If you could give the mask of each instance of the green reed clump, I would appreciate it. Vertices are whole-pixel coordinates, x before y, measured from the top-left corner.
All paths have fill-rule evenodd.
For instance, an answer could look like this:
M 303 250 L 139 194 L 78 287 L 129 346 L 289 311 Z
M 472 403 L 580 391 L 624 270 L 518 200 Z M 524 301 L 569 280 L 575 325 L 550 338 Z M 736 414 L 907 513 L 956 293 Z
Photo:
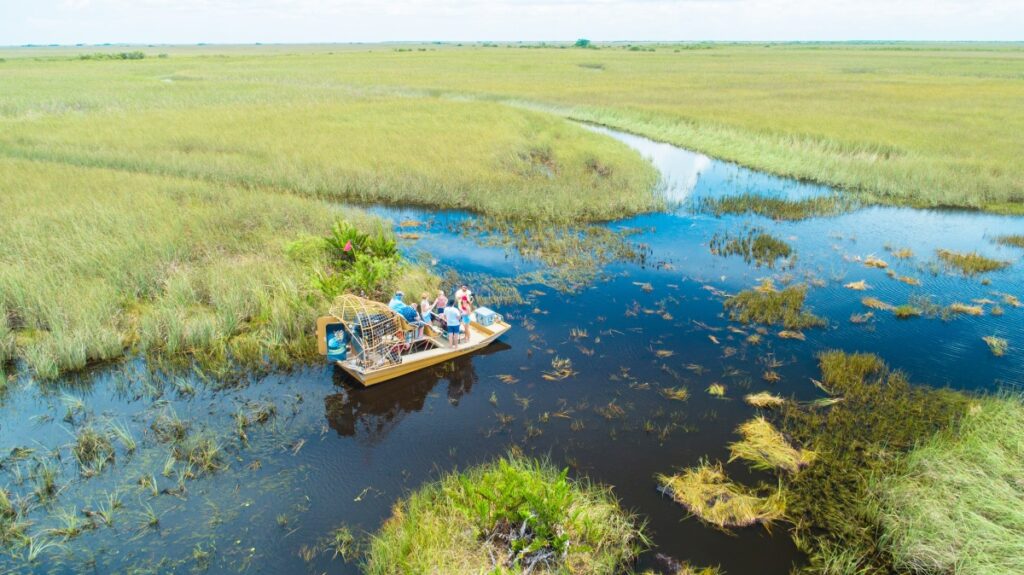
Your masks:
M 210 432 L 204 432 L 190 435 L 175 445 L 173 449 L 174 458 L 185 463 L 199 475 L 217 472 L 227 467 L 222 446 Z
M 82 474 L 90 475 L 100 472 L 106 464 L 114 459 L 114 447 L 107 434 L 99 431 L 90 426 L 79 428 L 73 448 L 74 454 L 82 470 Z
M 895 474 L 872 477 L 869 485 L 871 517 L 881 526 L 880 544 L 891 557 L 896 568 L 916 573 L 955 573 L 965 575 L 1024 573 L 1024 490 L 1020 487 L 1024 473 L 1024 403 L 1019 395 L 985 397 L 970 410 L 959 426 L 942 431 L 913 449 Z
M 851 201 L 835 195 L 818 196 L 796 200 L 792 200 L 752 193 L 747 193 L 739 195 L 718 197 L 703 197 L 698 202 L 697 209 L 702 212 L 712 214 L 716 216 L 753 214 L 778 220 L 797 221 L 817 217 L 828 217 L 838 215 L 852 210 L 854 206 Z
M 793 285 L 780 291 L 773 289 L 748 289 L 726 299 L 723 304 L 732 320 L 747 323 L 759 323 L 781 325 L 788 330 L 796 330 L 827 325 L 826 320 L 804 310 L 807 287 L 803 285 Z
M 941 249 L 935 251 L 939 259 L 949 268 L 957 270 L 966 276 L 971 276 L 1003 269 L 1011 264 L 1006 261 L 996 260 L 982 255 L 976 252 L 964 253 Z
M 608 490 L 582 481 L 573 481 L 549 464 L 515 457 L 509 457 L 459 473 L 453 473 L 423 487 L 395 505 L 392 516 L 372 538 L 365 561 L 364 571 L 371 575 L 410 573 L 566 573 L 613 574 L 632 560 L 646 540 L 632 517 L 623 510 Z
M 1001 245 L 1024 248 L 1024 234 L 1014 234 L 1012 235 L 1003 235 L 999 236 L 994 240 Z
M 784 241 L 771 235 L 761 228 L 750 228 L 736 236 L 727 232 L 723 233 L 716 233 L 709 242 L 712 253 L 723 256 L 741 255 L 747 264 L 754 262 L 758 266 L 774 267 L 775 263 L 780 259 L 790 257 L 793 253 L 792 247 Z
M 833 572 L 830 566 L 845 565 L 843 573 L 886 573 L 892 570 L 892 558 L 878 542 L 879 527 L 865 508 L 871 477 L 883 477 L 897 473 L 908 452 L 922 440 L 957 423 L 968 410 L 971 399 L 960 393 L 911 384 L 903 373 L 889 371 L 880 359 L 868 354 L 846 354 L 832 351 L 820 355 L 823 380 L 831 393 L 843 400 L 825 407 L 787 403 L 779 407 L 775 420 L 780 431 L 801 445 L 813 445 L 817 454 L 816 461 L 792 478 L 782 477 L 787 494 L 787 515 L 794 523 L 794 539 L 809 556 L 809 563 L 800 570 L 807 573 Z

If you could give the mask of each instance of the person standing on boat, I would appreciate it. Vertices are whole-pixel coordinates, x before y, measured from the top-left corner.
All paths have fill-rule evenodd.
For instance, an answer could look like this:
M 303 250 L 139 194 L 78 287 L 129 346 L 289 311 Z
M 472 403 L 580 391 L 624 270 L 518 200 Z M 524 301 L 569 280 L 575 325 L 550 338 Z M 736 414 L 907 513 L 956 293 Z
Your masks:
M 458 301 L 459 308 L 464 326 L 464 336 L 468 341 L 471 316 L 473 310 L 472 306 L 470 293 L 467 289 L 463 295 Z
M 444 310 L 448 305 L 448 299 L 445 295 L 444 291 L 439 289 L 435 300 L 433 306 L 434 314 L 439 320 L 443 319 L 442 315 Z
M 460 330 L 462 315 L 458 308 L 456 308 L 454 302 L 448 302 L 448 304 L 444 309 L 444 317 L 447 328 L 448 340 L 450 345 L 453 349 L 457 348 Z

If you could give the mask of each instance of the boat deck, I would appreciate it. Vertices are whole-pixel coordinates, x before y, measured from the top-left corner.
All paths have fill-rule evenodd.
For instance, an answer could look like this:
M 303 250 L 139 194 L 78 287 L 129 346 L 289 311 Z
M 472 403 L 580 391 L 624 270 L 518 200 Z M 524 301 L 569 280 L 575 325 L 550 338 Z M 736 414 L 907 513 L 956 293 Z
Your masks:
M 454 348 L 449 345 L 446 334 L 436 336 L 426 335 L 415 342 L 429 341 L 434 347 L 425 350 L 402 355 L 399 363 L 373 369 L 365 369 L 359 366 L 353 361 L 338 361 L 338 365 L 358 380 L 364 385 L 371 385 L 384 381 L 467 354 L 486 346 L 510 329 L 510 325 L 500 320 L 489 326 L 484 326 L 476 322 L 470 322 L 468 332 L 468 338 L 464 339 Z

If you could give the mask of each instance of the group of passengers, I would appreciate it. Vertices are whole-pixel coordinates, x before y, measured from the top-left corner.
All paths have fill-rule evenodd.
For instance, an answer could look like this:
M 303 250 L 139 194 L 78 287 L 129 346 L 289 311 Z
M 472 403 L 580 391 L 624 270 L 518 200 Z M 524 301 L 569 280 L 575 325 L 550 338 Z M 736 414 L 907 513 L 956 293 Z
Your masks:
M 465 284 L 455 291 L 453 299 L 449 300 L 442 289 L 438 291 L 436 296 L 432 302 L 427 292 L 421 293 L 421 299 L 418 304 L 408 305 L 404 303 L 404 293 L 400 291 L 396 292 L 389 305 L 392 310 L 402 315 L 408 322 L 416 324 L 435 324 L 446 331 L 448 335 L 448 341 L 452 348 L 457 348 L 460 341 L 469 337 L 469 325 L 471 315 L 474 309 L 472 293 Z

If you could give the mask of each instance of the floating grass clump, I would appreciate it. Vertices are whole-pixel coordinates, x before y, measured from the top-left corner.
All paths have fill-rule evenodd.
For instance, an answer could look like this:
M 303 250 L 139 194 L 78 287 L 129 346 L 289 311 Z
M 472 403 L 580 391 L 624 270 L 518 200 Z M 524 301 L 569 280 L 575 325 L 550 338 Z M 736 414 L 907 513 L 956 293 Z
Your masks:
M 894 307 L 892 310 L 893 314 L 899 319 L 907 319 L 921 316 L 923 312 L 920 308 L 910 304 L 904 304 Z
M 767 496 L 761 496 L 758 492 L 729 481 L 720 463 L 712 464 L 703 460 L 697 467 L 689 468 L 676 475 L 659 474 L 656 478 L 662 489 L 675 501 L 701 520 L 721 528 L 750 526 L 756 524 L 768 524 L 783 517 L 786 509 L 786 498 L 781 489 L 770 492 Z
M 706 390 L 709 395 L 720 398 L 725 397 L 726 391 L 725 385 L 718 383 L 711 383 Z
M 716 216 L 754 214 L 778 220 L 797 221 L 810 218 L 834 216 L 847 212 L 853 208 L 852 202 L 836 195 L 820 196 L 797 200 L 789 200 L 777 197 L 747 193 L 747 194 L 719 197 L 704 197 L 699 200 L 697 209 L 705 213 L 710 213 Z
M 807 466 L 815 459 L 816 455 L 812 450 L 794 448 L 787 440 L 772 424 L 762 417 L 757 417 L 740 425 L 736 432 L 742 436 L 742 440 L 730 444 L 730 460 L 743 459 L 751 463 L 754 468 L 766 470 L 781 470 L 794 473 Z
M 973 316 L 980 316 L 984 315 L 984 309 L 982 305 L 970 305 L 959 302 L 956 302 L 950 305 L 946 308 L 949 314 L 961 314 Z
M 793 285 L 780 291 L 751 289 L 745 290 L 725 300 L 724 305 L 732 320 L 747 323 L 758 323 L 782 325 L 788 330 L 796 330 L 827 325 L 826 320 L 803 310 L 807 288 L 803 285 Z
M 949 268 L 957 270 L 966 276 L 971 276 L 983 273 L 1000 270 L 1010 266 L 1009 262 L 990 258 L 983 256 L 976 252 L 964 253 L 941 249 L 935 251 L 940 260 Z
M 747 264 L 754 263 L 758 266 L 773 267 L 779 259 L 788 258 L 793 254 L 793 249 L 788 243 L 771 235 L 761 228 L 749 228 L 739 235 L 733 235 L 729 233 L 716 233 L 709 242 L 711 253 L 725 257 L 739 254 Z
M 760 408 L 771 408 L 780 406 L 786 402 L 785 398 L 766 392 L 757 392 L 759 393 L 749 394 L 744 397 L 745 402 L 752 406 Z
M 896 474 L 874 477 L 869 488 L 871 515 L 881 527 L 881 544 L 898 569 L 916 573 L 953 573 L 968 575 L 1024 573 L 1024 490 L 1020 484 L 1024 473 L 1024 404 L 1020 395 L 986 397 L 962 421 L 961 426 L 940 432 L 911 451 Z
M 364 564 L 364 571 L 370 575 L 421 573 L 512 573 L 613 575 L 632 560 L 646 541 L 634 518 L 625 512 L 607 489 L 582 481 L 569 480 L 566 469 L 560 472 L 549 464 L 512 456 L 459 473 L 453 473 L 423 487 L 395 505 L 391 516 L 371 540 Z
M 995 336 L 985 336 L 982 338 L 988 346 L 991 352 L 995 356 L 999 357 L 1004 356 L 1009 346 L 1008 340 Z

